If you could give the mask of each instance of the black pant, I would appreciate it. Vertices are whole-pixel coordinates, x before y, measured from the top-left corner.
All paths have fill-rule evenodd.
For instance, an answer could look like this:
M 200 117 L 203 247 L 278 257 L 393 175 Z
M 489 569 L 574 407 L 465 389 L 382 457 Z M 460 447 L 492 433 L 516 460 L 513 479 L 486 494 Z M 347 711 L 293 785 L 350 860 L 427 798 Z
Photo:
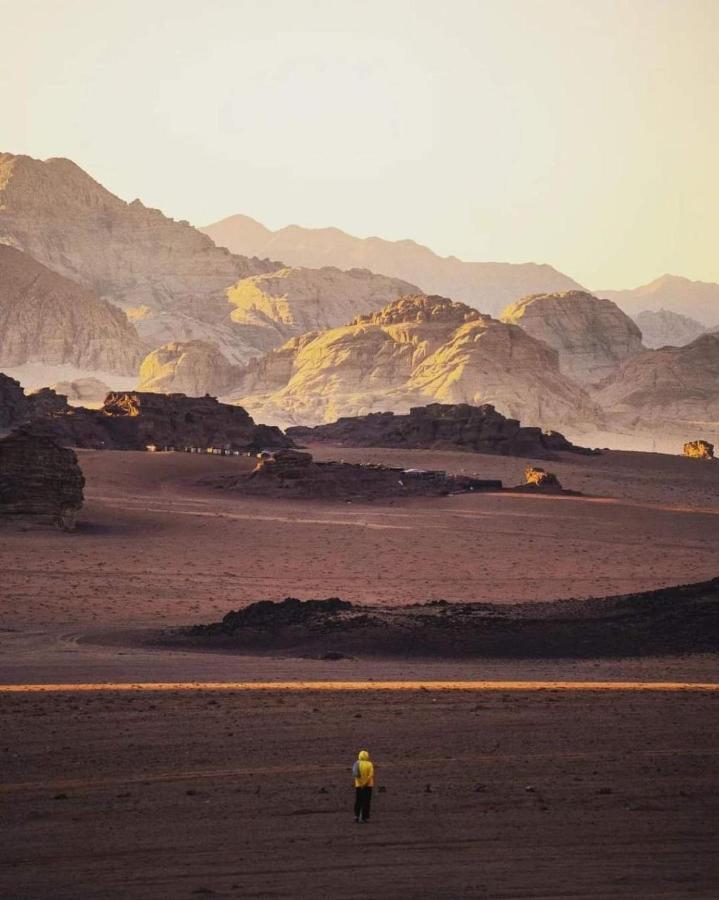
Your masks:
M 355 817 L 364 821 L 368 821 L 370 817 L 370 812 L 372 793 L 372 787 L 358 787 L 356 790 L 356 797 L 354 811 Z

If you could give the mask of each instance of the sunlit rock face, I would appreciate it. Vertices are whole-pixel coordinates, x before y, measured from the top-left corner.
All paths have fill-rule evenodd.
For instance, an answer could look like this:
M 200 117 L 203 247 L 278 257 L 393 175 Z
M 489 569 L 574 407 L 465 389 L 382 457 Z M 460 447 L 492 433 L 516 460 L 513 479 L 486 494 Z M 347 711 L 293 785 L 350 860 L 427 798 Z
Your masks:
M 225 290 L 241 278 L 277 269 L 281 264 L 238 256 L 215 246 L 211 240 L 185 222 L 175 221 L 136 200 L 128 204 L 108 191 L 68 159 L 40 160 L 0 153 L 0 242 L 20 249 L 50 269 L 86 287 L 129 313 L 142 337 L 151 347 L 172 340 L 215 337 L 218 342 L 224 342 L 243 360 L 254 351 L 232 327 Z
M 83 491 L 85 480 L 73 450 L 61 446 L 51 438 L 26 433 L 21 430 L 0 440 L 0 519 L 27 519 L 50 523 L 67 530 L 74 529 L 77 515 L 83 504 Z
M 166 393 L 181 393 L 194 397 L 208 394 L 216 396 L 230 390 L 239 377 L 240 367 L 231 364 L 220 351 L 216 345 L 209 342 L 198 341 L 174 342 L 162 346 L 151 352 L 142 362 L 139 372 L 140 382 L 138 390 L 147 392 Z
M 256 344 L 265 344 L 266 350 L 279 346 L 292 337 L 312 331 L 322 331 L 345 324 L 357 315 L 375 312 L 400 296 L 420 292 L 416 286 L 402 280 L 372 273 L 365 269 L 352 269 L 346 272 L 331 266 L 318 269 L 285 268 L 273 273 L 256 276 L 240 281 L 228 291 L 228 298 L 233 307 L 231 317 L 234 322 L 253 330 L 253 339 Z
M 577 282 L 548 265 L 529 263 L 515 264 L 496 262 L 465 262 L 455 257 L 440 257 L 428 248 L 411 240 L 389 241 L 377 237 L 357 238 L 336 228 L 309 229 L 294 225 L 273 232 L 248 216 L 236 215 L 201 229 L 219 245 L 229 248 L 232 252 L 250 255 L 269 256 L 295 266 L 317 267 L 334 266 L 344 269 L 359 267 L 416 284 L 424 292 L 450 296 L 495 315 L 509 303 L 530 293 L 579 289 Z
M 665 346 L 683 346 L 694 340 L 705 331 L 704 325 L 693 319 L 667 310 L 661 309 L 656 311 L 644 310 L 634 318 L 642 333 L 642 341 L 646 348 L 655 349 Z
M 501 413 L 529 424 L 551 429 L 567 422 L 579 428 L 601 420 L 601 413 L 582 388 L 560 372 L 557 352 L 516 326 L 500 322 L 465 305 L 437 296 L 414 295 L 403 297 L 375 313 L 355 318 L 349 325 L 300 336 L 247 365 L 235 390 L 227 397 L 267 420 L 285 424 L 310 425 L 377 411 L 407 412 L 411 407 L 434 403 L 494 404 Z
M 500 317 L 503 322 L 518 325 L 529 334 L 558 351 L 561 371 L 580 384 L 589 385 L 598 383 L 612 373 L 625 359 L 643 350 L 640 328 L 614 303 L 580 291 L 572 291 L 564 293 L 538 294 L 526 297 L 506 308 Z
M 665 347 L 655 350 L 648 350 L 631 358 L 593 392 L 593 397 L 605 410 L 608 416 L 637 428 L 672 430 L 679 433 L 688 431 L 696 433 L 699 429 L 716 434 L 719 427 L 719 334 L 705 334 L 683 347 Z
M 133 376 L 144 353 L 144 347 L 135 329 L 120 310 L 98 297 L 95 292 L 50 270 L 27 254 L 0 242 L 0 366 L 9 368 L 35 362 L 53 366 L 71 365 L 78 368 Z M 0 220 L 4 214 L 0 206 Z
M 699 459 L 714 459 L 714 445 L 706 440 L 701 439 L 685 443 L 683 447 L 683 455 L 687 457 Z
M 508 419 L 488 404 L 477 407 L 464 404 L 430 404 L 413 408 L 405 415 L 383 412 L 372 413 L 366 416 L 340 418 L 337 422 L 313 427 L 294 426 L 287 430 L 288 436 L 299 442 L 327 442 L 346 446 L 411 448 L 416 449 L 447 449 L 551 459 L 558 452 L 592 453 L 587 448 L 577 447 L 558 432 L 546 432 L 539 428 L 522 426 L 517 419 Z

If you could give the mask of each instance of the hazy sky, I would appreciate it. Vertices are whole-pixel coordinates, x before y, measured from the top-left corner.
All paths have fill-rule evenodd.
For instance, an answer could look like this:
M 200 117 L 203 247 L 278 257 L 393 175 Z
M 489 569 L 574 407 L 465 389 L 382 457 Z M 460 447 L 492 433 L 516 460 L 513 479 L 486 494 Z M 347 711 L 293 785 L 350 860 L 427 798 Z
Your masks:
M 666 272 L 719 282 L 719 0 L 316 0 L 0 0 L 0 150 L 43 157 L 69 156 L 115 193 L 201 225 L 240 211 L 270 225 L 338 226 L 354 234 L 416 239 L 439 252 L 468 259 L 548 262 L 592 288 L 633 287 Z

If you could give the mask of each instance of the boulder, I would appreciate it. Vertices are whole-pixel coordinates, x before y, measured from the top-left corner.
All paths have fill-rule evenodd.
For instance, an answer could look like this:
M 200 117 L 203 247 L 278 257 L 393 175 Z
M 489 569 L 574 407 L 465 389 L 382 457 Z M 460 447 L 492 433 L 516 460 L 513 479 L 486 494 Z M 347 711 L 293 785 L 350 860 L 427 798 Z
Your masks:
M 549 491 L 562 491 L 562 486 L 556 474 L 546 471 L 541 467 L 528 466 L 525 470 L 525 487 L 529 487 L 540 490 Z
M 702 439 L 685 443 L 683 447 L 683 455 L 687 457 L 701 459 L 714 459 L 714 444 Z
M 83 491 L 85 480 L 74 452 L 60 445 L 51 438 L 30 433 L 21 429 L 0 440 L 0 519 L 27 519 L 43 522 L 48 522 L 66 530 L 72 530 L 75 526 L 77 515 L 83 504 Z

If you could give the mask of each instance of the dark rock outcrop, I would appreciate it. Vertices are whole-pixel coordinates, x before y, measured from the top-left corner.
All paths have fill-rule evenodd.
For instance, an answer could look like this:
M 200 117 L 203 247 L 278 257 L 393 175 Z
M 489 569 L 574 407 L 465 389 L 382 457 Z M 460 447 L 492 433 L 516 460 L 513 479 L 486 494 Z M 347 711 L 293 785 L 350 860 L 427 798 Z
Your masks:
M 0 372 L 0 430 L 12 429 L 26 419 L 28 408 L 28 401 L 19 382 Z
M 540 467 L 528 466 L 525 470 L 525 487 L 530 487 L 538 490 L 554 492 L 563 490 L 561 484 L 555 473 L 549 472 Z
M 74 452 L 60 445 L 51 438 L 27 432 L 21 429 L 0 441 L 0 518 L 27 519 L 50 523 L 69 531 L 74 528 L 77 515 L 83 504 L 83 491 L 85 480 Z
M 464 404 L 430 404 L 426 406 L 411 408 L 409 414 L 404 415 L 387 412 L 374 413 L 364 416 L 340 418 L 337 422 L 313 427 L 291 427 L 286 433 L 298 442 L 323 442 L 362 447 L 376 446 L 421 449 L 446 449 L 515 456 L 529 456 L 539 458 L 551 458 L 559 451 L 588 454 L 596 451 L 574 445 L 558 432 L 546 431 L 536 427 L 522 427 L 518 420 L 505 417 L 490 404 L 475 406 Z
M 714 445 L 706 440 L 695 440 L 684 444 L 683 449 L 683 455 L 690 458 L 707 459 L 714 459 Z

